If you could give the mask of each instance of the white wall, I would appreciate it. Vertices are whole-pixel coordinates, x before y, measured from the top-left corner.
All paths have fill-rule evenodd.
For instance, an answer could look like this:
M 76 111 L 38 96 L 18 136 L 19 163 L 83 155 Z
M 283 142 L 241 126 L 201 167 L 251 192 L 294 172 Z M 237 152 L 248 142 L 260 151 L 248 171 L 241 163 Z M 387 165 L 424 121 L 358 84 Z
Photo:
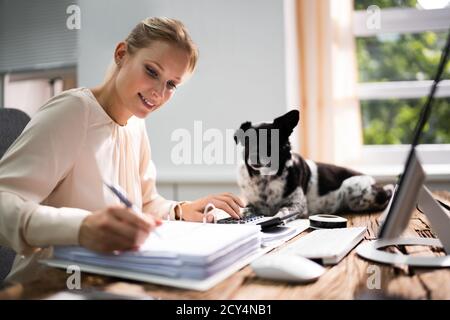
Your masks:
M 72 66 L 76 64 L 76 31 L 68 29 L 66 25 L 67 14 L 66 9 L 78 0 L 39 0 L 35 1 L 23 0 L 0 0 L 0 73 L 39 70 Z
M 186 195 L 190 198 L 202 195 L 209 191 L 236 191 L 235 174 L 236 163 L 228 165 L 186 165 L 176 166 L 171 159 L 171 151 L 176 142 L 171 142 L 171 133 L 178 128 L 186 128 L 194 137 L 194 120 L 202 120 L 203 131 L 209 128 L 219 128 L 225 140 L 225 129 L 237 129 L 242 122 L 249 120 L 256 122 L 272 119 L 286 112 L 285 67 L 283 1 L 273 0 L 228 0 L 204 0 L 124 1 L 98 0 L 92 1 L 80 0 L 82 26 L 79 32 L 79 45 L 78 78 L 80 86 L 94 86 L 101 82 L 112 55 L 116 43 L 124 38 L 137 22 L 148 16 L 166 16 L 179 19 L 187 26 L 200 51 L 200 57 L 197 70 L 187 84 L 179 88 L 170 102 L 147 119 L 147 124 L 154 160 L 158 170 L 158 179 L 161 193 L 169 197 L 182 198 Z M 176 182 L 178 187 L 172 188 Z

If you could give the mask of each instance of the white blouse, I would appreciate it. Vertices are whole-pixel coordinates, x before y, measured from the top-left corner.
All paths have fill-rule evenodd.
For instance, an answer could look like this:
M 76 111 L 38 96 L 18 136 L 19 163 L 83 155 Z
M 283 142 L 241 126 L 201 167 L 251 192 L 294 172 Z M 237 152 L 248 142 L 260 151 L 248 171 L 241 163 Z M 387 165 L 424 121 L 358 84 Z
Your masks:
M 150 147 L 144 120 L 132 117 L 125 126 L 120 126 L 109 117 L 88 88 L 79 88 L 66 91 L 48 101 L 33 117 L 20 136 L 8 150 L 0 161 L 0 245 L 12 247 L 18 254 L 7 280 L 25 281 L 40 268 L 36 260 L 51 256 L 52 245 L 78 245 L 79 229 L 83 219 L 92 212 L 121 202 L 103 185 L 102 180 L 121 186 L 127 193 L 130 200 L 145 212 L 156 216 L 174 218 L 173 209 L 175 202 L 167 200 L 158 194 L 155 186 L 156 170 L 151 158 Z

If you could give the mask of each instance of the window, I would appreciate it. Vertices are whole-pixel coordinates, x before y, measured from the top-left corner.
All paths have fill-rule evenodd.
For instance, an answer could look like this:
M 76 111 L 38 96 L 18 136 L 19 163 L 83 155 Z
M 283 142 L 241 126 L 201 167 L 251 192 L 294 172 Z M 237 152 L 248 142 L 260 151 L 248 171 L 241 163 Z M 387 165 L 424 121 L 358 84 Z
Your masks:
M 386 164 L 402 164 L 413 135 L 413 131 L 426 96 L 428 95 L 447 36 L 450 18 L 450 0 L 355 0 L 354 33 L 356 40 L 359 78 L 358 93 L 363 121 L 364 152 L 368 161 L 377 161 Z M 419 149 L 424 162 L 450 163 L 450 84 L 450 63 L 448 63 L 434 103 L 432 113 L 421 140 Z M 375 19 L 379 17 L 378 24 L 369 24 L 367 19 Z
M 69 29 L 66 23 L 69 16 L 66 12 L 68 7 L 78 1 L 74 0 L 62 0 L 58 1 L 48 0 L 33 1 L 19 0 L 12 1 L 0 1 L 0 107 L 20 108 L 31 115 L 49 98 L 61 90 L 65 90 L 76 86 L 76 66 L 78 61 L 77 38 L 77 30 Z
M 7 108 L 14 108 L 26 112 L 29 116 L 33 116 L 42 105 L 49 99 L 65 90 L 75 87 L 77 82 L 75 81 L 76 73 L 75 68 L 66 68 L 64 69 L 59 69 L 6 74 L 3 78 L 4 85 L 3 90 L 4 97 L 3 106 Z

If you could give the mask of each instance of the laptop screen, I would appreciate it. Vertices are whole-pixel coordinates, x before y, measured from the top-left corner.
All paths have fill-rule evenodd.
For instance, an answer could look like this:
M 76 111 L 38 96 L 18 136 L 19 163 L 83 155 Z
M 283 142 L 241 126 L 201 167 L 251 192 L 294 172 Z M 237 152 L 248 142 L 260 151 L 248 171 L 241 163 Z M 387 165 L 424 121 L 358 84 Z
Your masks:
M 432 106 L 438 83 L 440 82 L 442 74 L 448 59 L 450 48 L 450 30 L 449 30 L 446 44 L 443 50 L 438 68 L 429 94 L 425 104 L 421 112 L 420 117 L 416 126 L 409 153 L 405 165 L 403 173 L 401 175 L 392 199 L 387 209 L 387 214 L 385 217 L 378 236 L 380 238 L 394 238 L 399 236 L 407 226 L 412 211 L 415 206 L 418 193 L 425 179 L 425 175 L 418 161 L 415 148 L 418 144 L 425 125 L 430 115 Z

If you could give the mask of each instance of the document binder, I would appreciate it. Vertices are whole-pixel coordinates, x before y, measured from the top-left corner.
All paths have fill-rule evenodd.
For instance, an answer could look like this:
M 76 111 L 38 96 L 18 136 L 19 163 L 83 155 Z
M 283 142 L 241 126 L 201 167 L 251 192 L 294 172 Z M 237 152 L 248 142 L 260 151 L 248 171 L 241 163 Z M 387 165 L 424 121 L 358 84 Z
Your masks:
M 52 259 L 41 260 L 41 262 L 50 266 L 65 268 L 70 265 L 78 265 L 82 271 L 108 275 L 198 290 L 206 290 L 238 270 L 272 248 L 261 249 L 261 236 L 260 227 L 255 225 L 234 225 L 208 224 L 179 221 L 166 221 L 157 229 L 162 237 L 158 237 L 152 234 L 137 252 L 126 252 L 118 254 L 99 254 L 78 246 L 59 246 L 54 248 L 54 254 Z

